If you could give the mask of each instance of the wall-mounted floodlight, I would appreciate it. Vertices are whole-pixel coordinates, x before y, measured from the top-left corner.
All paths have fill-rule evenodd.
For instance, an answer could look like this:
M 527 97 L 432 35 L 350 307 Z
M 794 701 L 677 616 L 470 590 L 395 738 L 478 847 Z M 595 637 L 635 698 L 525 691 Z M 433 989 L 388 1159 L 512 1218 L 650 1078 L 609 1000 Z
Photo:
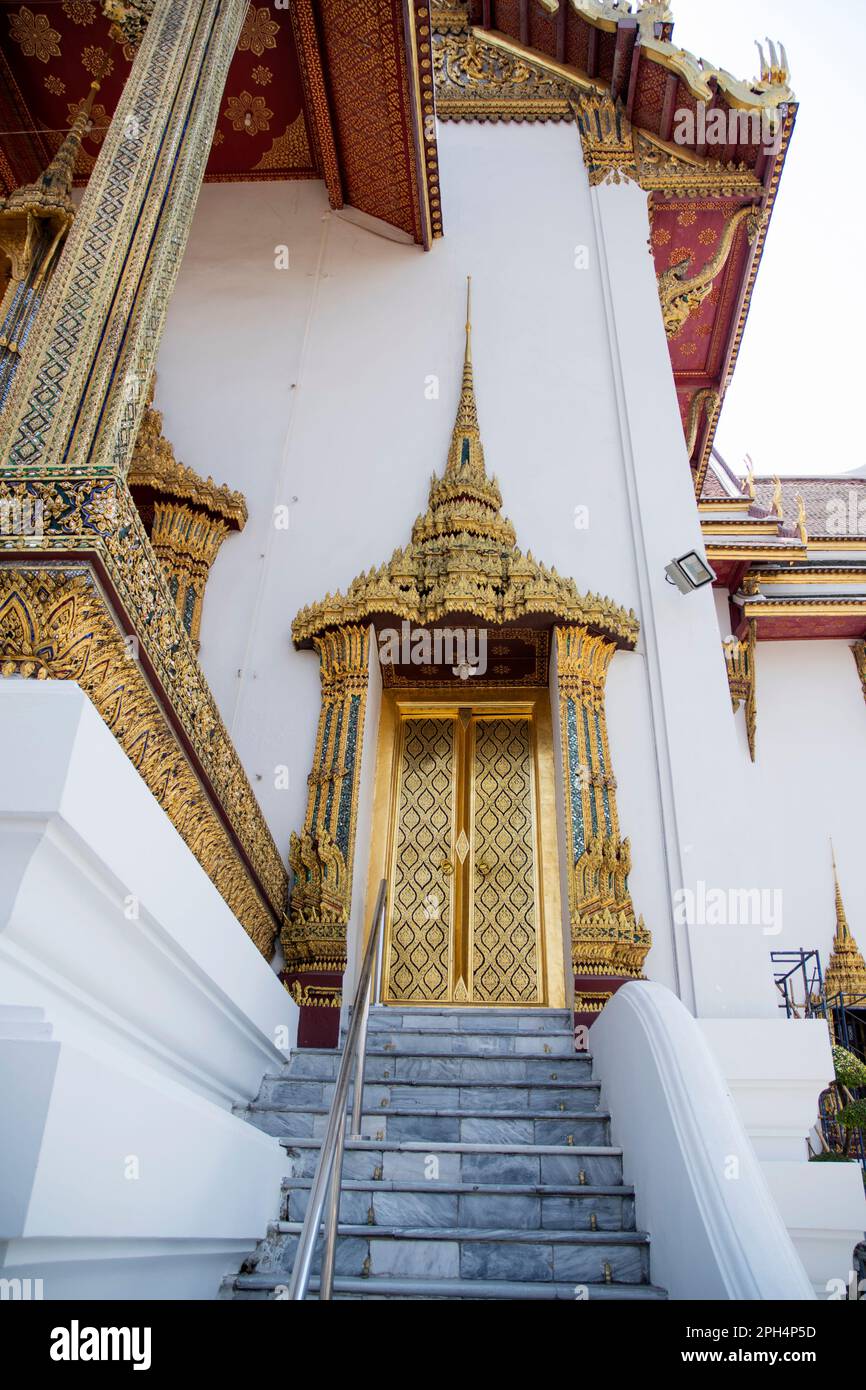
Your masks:
M 668 564 L 665 571 L 668 582 L 676 586 L 682 594 L 688 594 L 713 582 L 717 576 L 696 551 L 691 551 Z

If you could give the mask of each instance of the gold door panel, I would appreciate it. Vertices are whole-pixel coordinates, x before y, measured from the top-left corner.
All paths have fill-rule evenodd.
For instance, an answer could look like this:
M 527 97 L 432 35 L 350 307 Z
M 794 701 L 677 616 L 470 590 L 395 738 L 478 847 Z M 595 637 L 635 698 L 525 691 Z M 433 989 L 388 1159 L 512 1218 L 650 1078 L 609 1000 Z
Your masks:
M 527 719 L 484 718 L 474 721 L 474 741 L 471 844 L 473 857 L 470 910 L 472 993 L 473 1002 L 492 1004 L 540 1003 L 536 895 L 536 857 L 530 725 Z
M 397 741 L 391 823 L 389 884 L 390 924 L 387 937 L 385 1000 L 421 1004 L 538 1005 L 544 1002 L 537 826 L 534 723 L 528 712 L 497 713 L 492 709 L 465 707 L 404 712 L 394 727 Z
M 397 1000 L 425 1003 L 446 1002 L 450 999 L 452 956 L 454 818 L 455 814 L 455 735 L 454 720 L 430 717 L 404 720 L 397 808 L 394 867 L 391 888 L 391 924 L 388 993 Z

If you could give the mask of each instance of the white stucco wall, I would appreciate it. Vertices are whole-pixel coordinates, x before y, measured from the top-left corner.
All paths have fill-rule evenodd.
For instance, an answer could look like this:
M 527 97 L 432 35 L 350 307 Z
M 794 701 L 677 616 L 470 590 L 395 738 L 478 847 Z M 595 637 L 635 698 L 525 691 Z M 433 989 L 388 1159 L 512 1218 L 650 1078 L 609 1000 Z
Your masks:
M 743 821 L 743 834 L 758 834 L 770 880 L 783 888 L 783 929 L 772 948 L 818 947 L 826 966 L 835 929 L 834 898 L 830 843 L 833 839 L 848 921 L 862 948 L 866 949 L 866 875 L 863 856 L 863 823 L 866 812 L 866 707 L 849 643 L 844 641 L 760 642 L 757 651 L 757 762 L 747 773 L 749 798 Z
M 682 598 L 664 584 L 663 563 L 700 539 L 646 237 L 645 196 L 636 188 L 590 190 L 574 127 L 443 126 L 439 132 L 447 235 L 429 254 L 376 236 L 328 212 L 323 188 L 314 183 L 205 186 L 163 339 L 156 401 L 180 459 L 245 492 L 251 517 L 244 533 L 225 542 L 208 587 L 202 631 L 201 661 L 281 850 L 302 822 L 319 704 L 317 657 L 293 651 L 288 634 L 296 611 L 391 556 L 425 506 L 430 475 L 444 466 L 459 386 L 465 274 L 473 273 L 475 380 L 488 469 L 497 474 L 520 545 L 590 589 L 637 610 L 644 626 L 638 653 L 617 655 L 609 676 L 609 723 L 623 833 L 633 841 L 633 900 L 655 935 L 648 973 L 689 997 L 690 954 L 700 960 L 699 1012 L 730 1012 L 716 997 L 720 969 L 736 994 L 741 960 L 767 979 L 747 1008 L 771 1012 L 768 952 L 777 941 L 698 928 L 673 936 L 670 889 L 685 883 L 790 888 L 792 935 L 810 945 L 829 906 L 822 813 L 815 816 L 816 779 L 828 809 L 835 803 L 840 859 L 855 831 L 859 764 L 855 756 L 820 771 L 800 767 L 797 751 L 822 705 L 806 679 L 802 701 L 773 686 L 772 668 L 792 647 L 760 662 L 758 770 L 743 759 L 744 735 L 732 719 L 711 593 Z M 859 908 L 856 859 L 846 877 L 853 922 Z M 369 827 L 359 818 L 357 871 L 364 863 Z M 290 530 L 275 529 L 273 508 L 290 506 Z M 290 789 L 275 788 L 274 768 L 289 765 Z M 290 269 L 275 270 L 275 247 L 289 247 Z M 575 529 L 575 507 L 589 507 L 589 528 Z M 849 680 L 845 721 L 861 696 Z M 828 665 L 854 663 L 841 646 Z

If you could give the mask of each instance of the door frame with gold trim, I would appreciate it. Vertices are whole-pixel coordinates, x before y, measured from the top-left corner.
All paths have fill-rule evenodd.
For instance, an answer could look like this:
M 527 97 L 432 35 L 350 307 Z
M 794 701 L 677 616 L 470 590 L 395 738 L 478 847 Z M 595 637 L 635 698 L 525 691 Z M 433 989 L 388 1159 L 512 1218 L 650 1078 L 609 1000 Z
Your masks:
M 467 708 L 490 717 L 523 717 L 529 720 L 536 841 L 536 903 L 540 988 L 541 998 L 534 1007 L 563 1008 L 567 999 L 560 887 L 557 803 L 553 735 L 549 690 L 545 689 L 460 689 L 453 686 L 437 690 L 411 691 L 392 690 L 383 692 L 378 734 L 370 858 L 368 870 L 365 930 L 369 930 L 370 915 L 381 878 L 392 880 L 402 737 L 401 726 L 406 719 L 423 717 L 425 713 L 435 717 Z M 392 912 L 390 903 L 385 948 L 389 950 Z M 459 1000 L 433 1004 L 429 1007 L 460 1007 Z M 511 1007 L 531 1007 L 514 1003 Z M 409 1007 L 424 1007 L 413 1002 Z

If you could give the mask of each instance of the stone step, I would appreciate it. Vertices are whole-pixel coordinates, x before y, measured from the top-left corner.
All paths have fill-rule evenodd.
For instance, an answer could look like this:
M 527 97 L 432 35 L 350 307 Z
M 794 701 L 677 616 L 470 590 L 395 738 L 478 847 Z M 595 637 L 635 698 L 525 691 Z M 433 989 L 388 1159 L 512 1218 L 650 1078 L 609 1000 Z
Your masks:
M 387 1051 L 398 1052 L 403 1055 L 416 1055 L 547 1056 L 575 1056 L 574 1032 L 569 1029 L 537 1033 L 472 1030 L 447 1030 L 433 1031 L 410 1028 L 402 1029 L 385 1029 L 381 1027 L 368 1033 L 368 1052 L 375 1055 Z M 579 1056 L 586 1059 L 587 1053 L 581 1052 Z
M 29 1020 L 23 1018 L 19 1020 L 0 1019 L 0 1039 L 12 1041 L 47 1040 L 53 1037 L 53 1025 L 43 1020 Z
M 599 1091 L 596 1085 L 579 1082 L 543 1081 L 506 1081 L 494 1084 L 480 1081 L 452 1082 L 435 1080 L 422 1082 L 409 1079 L 405 1081 L 365 1083 L 363 1101 L 365 1113 L 388 1109 L 505 1111 L 516 1114 L 528 1111 L 551 1111 L 566 1114 L 591 1113 L 597 1108 Z M 277 1081 L 255 1104 L 257 1109 L 308 1109 L 329 1108 L 336 1084 L 304 1078 L 288 1078 Z M 349 1085 L 349 1106 L 353 1103 L 354 1087 Z
M 634 1231 L 634 1191 L 625 1187 L 523 1187 L 500 1184 L 485 1186 L 436 1183 L 434 1192 L 430 1183 L 344 1183 L 341 1197 L 340 1218 L 345 1224 L 402 1227 L 441 1227 L 517 1229 L 543 1229 L 578 1231 L 593 1229 L 593 1217 L 598 1230 Z M 291 1222 L 302 1222 L 306 1214 L 312 1180 L 294 1179 L 285 1181 L 283 1218 Z
M 496 1146 L 465 1142 L 455 1143 L 400 1141 L 349 1140 L 345 1144 L 343 1174 L 344 1180 L 392 1180 L 478 1184 L 551 1184 L 609 1186 L 622 1183 L 622 1156 L 619 1148 L 609 1146 L 525 1145 L 512 1144 Z M 294 1178 L 313 1177 L 321 1145 L 314 1139 L 281 1140 L 292 1166 L 287 1176 Z
M 409 1139 L 452 1142 L 573 1144 L 595 1145 L 609 1143 L 609 1114 L 589 1107 L 586 1112 L 528 1111 L 522 1114 L 508 1110 L 388 1108 L 362 1115 L 361 1134 L 370 1139 L 395 1140 Z M 324 1107 L 308 1108 L 252 1107 L 242 1113 L 245 1118 L 266 1133 L 280 1137 L 324 1138 L 330 1113 Z M 352 1121 L 347 1115 L 347 1133 Z
M 370 1047 L 365 1058 L 365 1079 L 452 1080 L 460 1079 L 494 1081 L 502 1080 L 551 1079 L 590 1080 L 592 1075 L 591 1059 L 585 1054 L 551 1055 L 523 1055 L 472 1052 L 456 1054 L 426 1053 L 406 1055 Z M 295 1055 L 284 1072 L 268 1074 L 263 1080 L 263 1092 L 275 1081 L 300 1077 L 335 1079 L 340 1068 L 340 1056 L 329 1050 L 308 1049 Z
M 573 1014 L 568 1010 L 495 1008 L 416 1008 L 393 1006 L 372 1007 L 367 1025 L 370 1030 L 402 1030 L 408 1028 L 430 1031 L 492 1032 L 521 1033 L 573 1030 Z
M 335 1300 L 457 1300 L 564 1301 L 659 1301 L 667 1299 L 666 1291 L 649 1284 L 587 1284 L 576 1290 L 574 1283 L 505 1281 L 498 1280 L 355 1278 L 335 1277 L 333 1291 Z M 288 1285 L 283 1274 L 251 1274 L 225 1279 L 219 1297 L 240 1300 L 286 1299 Z M 309 1298 L 318 1298 L 318 1278 L 310 1280 Z
M 524 1282 L 620 1283 L 637 1284 L 648 1282 L 648 1240 L 644 1233 L 615 1231 L 518 1230 L 487 1228 L 372 1227 L 365 1224 L 339 1226 L 335 1260 L 335 1274 L 352 1277 L 375 1276 L 416 1278 L 519 1279 Z M 300 1223 L 282 1222 L 274 1224 L 259 1252 L 258 1265 L 266 1272 L 282 1271 L 287 1278 L 292 1270 L 301 1228 Z M 313 1272 L 318 1271 L 321 1249 L 314 1256 Z

